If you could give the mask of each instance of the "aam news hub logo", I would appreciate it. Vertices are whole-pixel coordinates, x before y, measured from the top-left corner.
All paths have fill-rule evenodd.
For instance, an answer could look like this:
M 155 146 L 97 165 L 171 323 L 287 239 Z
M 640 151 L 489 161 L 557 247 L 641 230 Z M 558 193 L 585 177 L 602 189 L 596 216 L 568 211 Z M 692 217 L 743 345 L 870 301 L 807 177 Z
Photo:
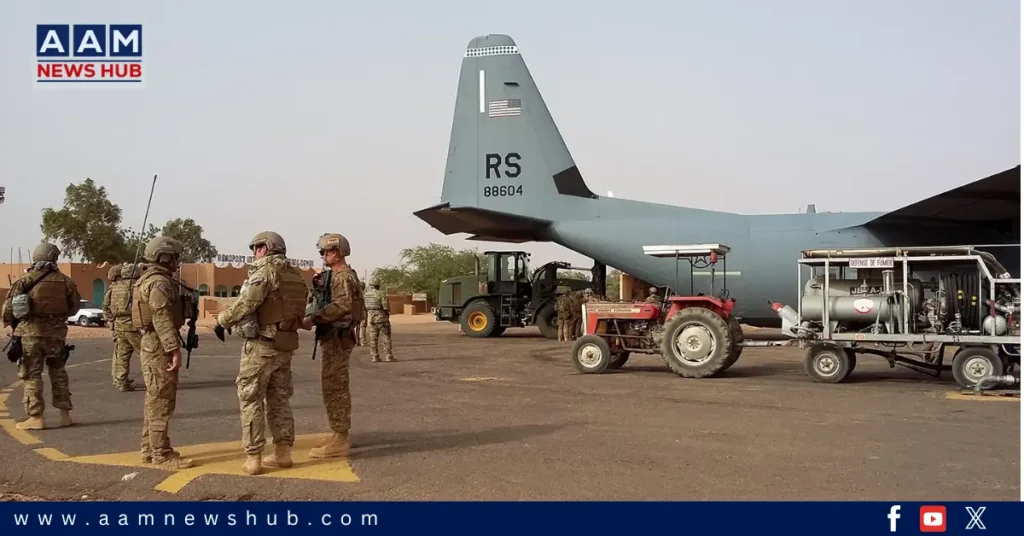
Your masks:
M 36 83 L 139 83 L 143 82 L 142 45 L 142 24 L 38 24 L 36 28 Z

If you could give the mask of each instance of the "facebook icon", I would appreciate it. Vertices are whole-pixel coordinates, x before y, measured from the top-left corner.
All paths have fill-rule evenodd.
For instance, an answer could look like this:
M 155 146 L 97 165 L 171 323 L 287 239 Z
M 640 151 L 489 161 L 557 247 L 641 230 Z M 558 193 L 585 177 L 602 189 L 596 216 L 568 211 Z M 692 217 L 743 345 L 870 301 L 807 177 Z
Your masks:
M 887 516 L 890 522 L 890 532 L 896 532 L 897 521 L 901 516 L 899 513 L 901 506 L 899 505 L 892 505 L 889 512 Z

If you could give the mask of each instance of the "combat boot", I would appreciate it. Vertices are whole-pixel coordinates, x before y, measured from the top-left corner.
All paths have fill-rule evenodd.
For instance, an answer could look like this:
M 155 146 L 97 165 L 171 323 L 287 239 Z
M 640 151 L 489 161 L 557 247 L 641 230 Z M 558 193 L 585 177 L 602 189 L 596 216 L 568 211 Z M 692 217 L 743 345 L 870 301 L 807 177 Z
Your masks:
M 70 410 L 60 409 L 60 427 L 65 427 L 70 426 L 74 424 L 71 418 L 70 414 Z
M 156 457 L 152 458 L 152 463 L 161 468 L 173 470 L 180 470 L 190 468 L 194 466 L 193 460 L 187 458 L 183 458 L 174 451 L 163 457 Z
M 257 475 L 262 473 L 262 464 L 261 455 L 257 454 L 249 454 L 243 467 L 243 470 L 250 475 Z
M 42 415 L 37 416 L 29 416 L 26 420 L 16 424 L 16 428 L 20 430 L 41 430 L 45 428 L 44 419 Z
M 152 454 L 148 452 L 144 452 L 142 455 L 142 463 L 148 464 L 153 463 L 153 459 Z M 175 450 L 171 450 L 167 457 L 180 457 L 180 453 Z
M 278 468 L 289 468 L 293 466 L 293 461 L 291 457 L 291 446 L 287 445 L 275 445 L 274 453 L 262 459 L 262 465 L 267 467 Z
M 350 442 L 347 434 L 333 433 L 327 443 L 319 447 L 313 448 L 309 453 L 310 458 L 329 458 L 347 456 L 350 448 Z
M 130 392 L 134 391 L 138 389 L 138 385 L 132 379 L 128 379 L 122 384 L 117 386 L 118 390 L 122 392 Z

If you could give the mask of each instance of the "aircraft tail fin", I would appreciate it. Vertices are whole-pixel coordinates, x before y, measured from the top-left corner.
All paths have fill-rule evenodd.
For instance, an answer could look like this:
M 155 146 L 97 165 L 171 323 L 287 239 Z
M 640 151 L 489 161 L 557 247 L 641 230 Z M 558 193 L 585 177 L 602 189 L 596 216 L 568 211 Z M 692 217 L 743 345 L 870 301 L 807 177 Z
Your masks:
M 442 193 L 441 204 L 420 211 L 415 214 L 446 234 L 460 232 L 475 233 L 482 240 L 491 235 L 504 240 L 514 240 L 521 235 L 524 239 L 539 240 L 538 231 L 583 201 L 598 198 L 585 184 L 515 43 L 508 35 L 492 35 L 473 38 L 468 45 L 463 58 Z M 447 216 L 440 215 L 441 206 L 448 212 Z

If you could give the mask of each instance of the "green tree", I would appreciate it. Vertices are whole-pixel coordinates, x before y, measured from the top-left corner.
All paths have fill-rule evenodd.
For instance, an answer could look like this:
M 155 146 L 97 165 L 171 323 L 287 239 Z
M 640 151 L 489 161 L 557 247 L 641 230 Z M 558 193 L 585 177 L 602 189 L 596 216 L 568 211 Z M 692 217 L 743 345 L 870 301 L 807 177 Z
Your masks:
M 62 251 L 62 255 L 69 258 L 80 257 L 86 261 L 95 263 L 123 261 L 125 248 L 124 237 L 119 227 L 122 215 L 121 209 L 107 198 L 105 187 L 97 187 L 92 178 L 88 178 L 79 185 L 71 184 L 66 187 L 63 209 L 57 210 L 50 208 L 43 209 L 41 228 L 44 240 L 57 242 Z
M 163 228 L 161 234 L 181 241 L 183 245 L 182 262 L 189 263 L 212 262 L 218 253 L 216 248 L 206 239 L 202 235 L 204 229 L 191 218 L 185 219 L 177 218 L 166 223 Z
M 433 243 L 429 245 L 403 249 L 400 254 L 400 265 L 375 269 L 373 273 L 380 281 L 382 286 L 393 292 L 425 292 L 430 302 L 436 302 L 441 281 L 448 278 L 473 273 L 479 259 L 481 272 L 486 270 L 485 257 L 474 249 L 457 250 L 450 246 Z
M 582 272 L 577 270 L 562 270 L 557 273 L 559 278 L 580 280 L 587 281 L 591 280 L 591 274 Z
M 57 241 L 64 257 L 73 258 L 79 257 L 86 262 L 97 263 L 108 262 L 112 263 L 129 262 L 135 259 L 136 251 L 143 252 L 146 243 L 159 233 L 182 241 L 184 247 L 183 262 L 211 262 L 218 252 L 210 242 L 202 237 L 203 228 L 192 219 L 177 218 L 166 223 L 162 229 L 150 224 L 145 232 L 134 231 L 131 227 L 121 228 L 122 210 L 108 199 L 105 187 L 98 187 L 91 178 L 87 178 L 82 184 L 71 184 L 66 187 L 63 209 L 57 210 L 50 208 L 43 209 L 41 228 L 45 240 Z
M 606 280 L 606 287 L 605 298 L 611 300 L 618 300 L 620 292 L 620 278 L 621 272 L 616 269 L 611 269 L 607 271 Z

